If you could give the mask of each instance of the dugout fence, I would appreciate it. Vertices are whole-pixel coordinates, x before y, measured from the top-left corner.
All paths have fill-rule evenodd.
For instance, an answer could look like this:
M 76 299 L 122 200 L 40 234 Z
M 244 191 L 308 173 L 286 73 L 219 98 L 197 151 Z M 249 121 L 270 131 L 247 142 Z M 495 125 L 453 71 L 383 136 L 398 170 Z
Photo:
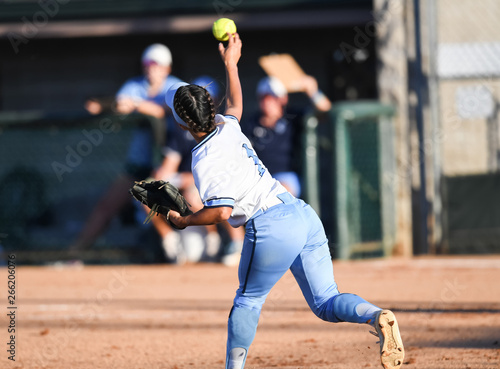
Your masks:
M 139 114 L 90 116 L 86 115 L 49 115 L 34 113 L 4 114 L 0 118 L 0 243 L 6 252 L 19 251 L 18 262 L 26 264 L 38 264 L 67 259 L 69 246 L 76 238 L 93 208 L 110 184 L 123 170 L 133 130 L 140 126 L 152 129 L 155 137 L 164 137 L 159 121 Z M 309 114 L 304 117 L 302 174 L 304 185 L 303 196 L 319 213 L 330 241 L 332 257 L 347 259 L 390 255 L 394 246 L 395 222 L 395 164 L 392 120 L 393 108 L 371 101 L 335 103 L 330 113 L 322 117 Z M 81 255 L 83 260 L 90 263 L 145 263 L 165 260 L 157 236 L 150 225 L 145 226 L 137 219 L 138 207 L 131 199 L 130 205 L 121 211 L 92 248 Z M 161 159 L 159 149 L 161 142 L 157 141 L 153 149 L 157 164 Z
M 394 130 L 392 118 L 395 108 L 374 101 L 360 101 L 356 102 L 342 102 L 334 104 L 326 120 L 321 124 L 314 115 L 307 116 L 305 122 L 304 149 L 304 180 L 305 198 L 320 214 L 329 238 L 332 256 L 341 259 L 347 259 L 388 256 L 392 254 L 395 241 L 396 225 L 396 162 L 394 152 Z
M 0 243 L 5 252 L 19 252 L 17 258 L 21 264 L 41 263 L 65 260 L 68 256 L 68 247 L 74 240 L 94 206 L 107 188 L 123 171 L 129 145 L 133 130 L 138 127 L 147 127 L 159 137 L 153 149 L 153 156 L 159 159 L 158 150 L 164 124 L 153 118 L 139 114 L 90 116 L 86 114 L 67 114 L 49 115 L 35 112 L 31 113 L 3 113 L 0 118 Z M 86 261 L 98 263 L 121 262 L 145 262 L 157 260 L 159 251 L 147 247 L 152 244 L 147 240 L 155 232 L 146 232 L 134 218 L 137 209 L 132 202 L 118 214 L 94 247 L 83 255 Z

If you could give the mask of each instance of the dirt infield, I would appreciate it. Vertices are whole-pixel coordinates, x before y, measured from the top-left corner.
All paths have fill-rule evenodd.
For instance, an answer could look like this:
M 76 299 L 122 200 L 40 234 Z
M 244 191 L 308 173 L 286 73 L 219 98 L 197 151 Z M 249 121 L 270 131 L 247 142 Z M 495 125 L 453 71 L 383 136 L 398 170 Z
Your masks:
M 1 288 L 0 349 L 0 368 L 96 369 L 100 368 L 143 369 L 224 368 L 224 361 L 227 318 L 237 284 L 236 269 L 212 264 L 200 264 L 181 267 L 166 265 L 144 266 L 87 266 L 79 268 L 16 267 L 15 362 L 8 360 L 9 327 L 7 291 L 7 268 L 0 269 Z M 352 262 L 334 262 L 336 278 L 342 292 L 354 292 L 380 306 L 394 309 L 398 317 L 406 350 L 405 367 L 428 369 L 463 368 L 500 368 L 500 257 L 477 257 L 375 260 Z M 288 272 L 270 294 L 263 310 L 256 338 L 249 354 L 246 369 L 281 368 L 307 369 L 318 368 L 380 368 L 376 338 L 368 334 L 369 326 L 344 323 L 334 324 L 321 321 L 310 312 L 292 276 Z

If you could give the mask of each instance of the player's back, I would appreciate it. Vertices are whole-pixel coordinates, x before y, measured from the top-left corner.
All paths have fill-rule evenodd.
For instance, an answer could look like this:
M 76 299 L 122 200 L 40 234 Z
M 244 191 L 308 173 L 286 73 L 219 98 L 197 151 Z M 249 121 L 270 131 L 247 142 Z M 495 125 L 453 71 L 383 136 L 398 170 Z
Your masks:
M 279 193 L 287 191 L 269 174 L 267 169 L 257 156 L 249 140 L 241 131 L 238 121 L 234 117 L 217 115 L 217 123 L 223 122 L 201 142 L 193 150 L 193 158 L 192 167 L 195 181 L 200 193 L 202 200 L 206 206 L 233 206 L 233 212 L 229 222 L 235 226 L 243 224 L 264 205 L 267 199 Z

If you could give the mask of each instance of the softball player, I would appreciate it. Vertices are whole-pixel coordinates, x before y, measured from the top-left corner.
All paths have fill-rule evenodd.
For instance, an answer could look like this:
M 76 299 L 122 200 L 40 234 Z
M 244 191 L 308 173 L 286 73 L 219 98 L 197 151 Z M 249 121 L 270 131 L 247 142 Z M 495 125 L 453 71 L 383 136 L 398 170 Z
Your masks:
M 254 338 L 262 306 L 270 290 L 289 268 L 293 274 L 311 310 L 321 319 L 331 322 L 367 323 L 374 326 L 381 341 L 381 360 L 384 368 L 400 368 L 403 361 L 404 351 L 395 315 L 388 310 L 382 310 L 356 295 L 339 292 L 333 274 L 333 269 L 326 236 L 321 221 L 310 206 L 288 193 L 282 185 L 270 175 L 264 164 L 260 161 L 246 136 L 242 134 L 239 124 L 243 105 L 241 87 L 238 74 L 237 63 L 241 55 L 241 42 L 238 34 L 233 34 L 225 48 L 220 43 L 219 50 L 226 69 L 227 89 L 227 102 L 225 115 L 216 115 L 214 105 L 207 91 L 200 86 L 177 83 L 167 92 L 167 102 L 180 126 L 191 133 L 197 142 L 192 152 L 192 173 L 205 208 L 184 218 L 172 210 L 168 216 L 171 221 L 180 227 L 218 223 L 227 219 L 233 227 L 245 225 L 246 233 L 238 272 L 239 284 L 228 321 L 226 369 L 243 369 L 248 350 Z

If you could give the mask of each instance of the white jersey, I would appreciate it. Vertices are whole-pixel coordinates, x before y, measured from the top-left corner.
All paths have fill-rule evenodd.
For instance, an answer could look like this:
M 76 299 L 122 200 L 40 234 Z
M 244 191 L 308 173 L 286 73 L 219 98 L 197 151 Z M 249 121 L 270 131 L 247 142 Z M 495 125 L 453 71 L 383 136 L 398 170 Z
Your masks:
M 192 173 L 202 201 L 205 207 L 217 207 L 226 206 L 234 208 L 228 221 L 233 227 L 237 227 L 245 223 L 264 206 L 267 200 L 287 190 L 276 180 L 272 177 L 267 169 L 258 158 L 250 142 L 241 130 L 238 120 L 232 116 L 224 116 L 218 114 L 215 118 L 217 125 L 216 129 L 207 136 L 197 145 L 192 149 Z

